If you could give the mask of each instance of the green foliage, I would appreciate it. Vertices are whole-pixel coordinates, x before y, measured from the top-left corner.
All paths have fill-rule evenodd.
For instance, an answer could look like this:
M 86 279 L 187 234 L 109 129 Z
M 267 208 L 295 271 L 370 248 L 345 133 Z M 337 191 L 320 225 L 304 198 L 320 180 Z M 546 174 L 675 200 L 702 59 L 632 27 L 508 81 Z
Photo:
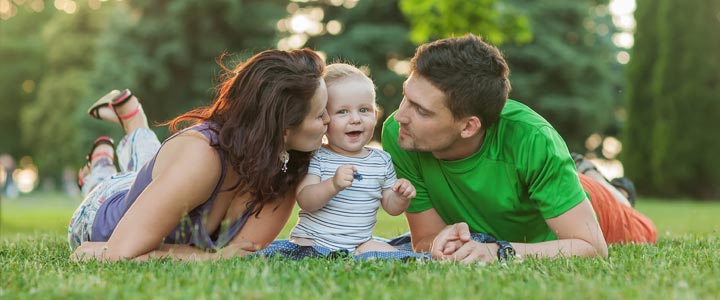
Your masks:
M 15 61 L 6 69 L 15 73 L 1 72 L 0 83 L 2 88 L 0 130 L 5 138 L 0 141 L 0 152 L 28 153 L 33 155 L 43 177 L 57 177 L 65 166 L 79 166 L 91 141 L 99 135 L 111 135 L 117 139 L 123 134 L 118 126 L 88 118 L 84 113 L 88 106 L 111 89 L 131 88 L 142 100 L 151 123 L 165 121 L 192 107 L 209 103 L 213 94 L 214 76 L 221 70 L 215 60 L 223 51 L 245 55 L 272 48 L 276 39 L 276 21 L 287 14 L 285 7 L 286 1 L 277 0 L 269 1 L 208 1 L 178 0 L 173 2 L 159 1 L 129 1 L 104 3 L 99 10 L 91 11 L 85 3 L 79 3 L 77 11 L 73 15 L 58 11 L 51 7 L 44 9 L 53 15 L 46 26 L 37 26 L 46 23 L 41 15 L 21 13 L 9 20 L 1 22 L 3 37 L 8 37 L 9 43 L 0 43 L 0 54 Z M 34 80 L 39 85 L 29 94 L 20 88 L 24 80 Z M 21 150 L 19 132 L 26 150 Z M 41 27 L 44 31 L 43 38 L 39 37 Z M 231 68 L 235 62 L 226 61 Z
M 658 194 L 671 196 L 684 195 L 707 199 L 717 199 L 720 195 L 720 156 L 720 142 L 717 138 L 720 126 L 716 120 L 720 107 L 718 100 L 720 93 L 720 36 L 713 31 L 720 23 L 716 13 L 720 10 L 720 1 L 708 0 L 688 4 L 671 1 L 662 1 L 657 9 L 657 21 L 655 29 L 657 33 L 656 50 L 649 51 L 649 55 L 658 55 L 653 68 L 646 68 L 648 77 L 642 84 L 650 83 L 651 97 L 643 98 L 641 94 L 630 99 L 635 106 L 649 98 L 655 100 L 643 108 L 651 112 L 652 118 L 643 119 L 644 113 L 629 116 L 636 124 L 651 119 L 651 123 L 640 129 L 650 140 L 649 157 L 644 158 L 651 174 L 653 191 Z M 642 148 L 629 150 L 637 151 L 635 165 L 639 165 L 640 153 L 645 154 Z M 634 53 L 635 57 L 644 55 L 646 49 L 640 48 Z M 647 4 L 637 8 L 648 9 Z M 645 24 L 647 30 L 652 30 L 650 25 Z
M 88 89 L 93 62 L 90 58 L 95 50 L 95 40 L 103 24 L 103 15 L 101 11 L 93 11 L 81 4 L 74 14 L 56 13 L 43 29 L 43 46 L 47 68 L 38 88 L 37 98 L 29 105 L 23 106 L 21 118 L 21 131 L 23 143 L 32 149 L 31 153 L 40 168 L 41 176 L 53 175 L 58 176 L 67 163 L 72 162 L 77 166 L 82 158 L 83 148 L 80 144 L 79 117 L 84 107 L 78 106 L 80 100 L 88 98 Z
M 111 89 L 129 88 L 140 98 L 151 122 L 164 122 L 193 107 L 210 103 L 214 94 L 214 77 L 221 69 L 215 61 L 223 51 L 240 54 L 253 53 L 274 47 L 277 21 L 287 14 L 284 8 L 286 1 L 234 0 L 211 1 L 177 0 L 173 1 L 129 1 L 116 6 L 109 20 L 109 29 L 101 33 L 99 50 L 95 57 L 97 66 L 92 77 L 93 96 L 99 97 Z
M 411 25 L 410 37 L 417 45 L 430 40 L 447 37 L 453 35 L 460 36 L 466 33 L 473 33 L 481 35 L 487 40 L 497 45 L 510 41 L 521 43 L 529 42 L 532 38 L 529 21 L 523 11 L 513 6 L 512 1 L 484 0 L 469 1 L 461 0 L 400 0 L 400 7 L 403 13 L 409 18 Z
M 543 116 L 559 131 L 572 151 L 585 153 L 584 140 L 594 132 L 601 132 L 615 125 L 614 110 L 621 105 L 621 98 L 616 95 L 620 83 L 617 78 L 621 75 L 620 66 L 615 59 L 616 48 L 611 41 L 611 35 L 615 30 L 606 7 L 601 9 L 596 1 L 591 0 L 577 1 L 550 1 L 509 0 L 516 7 L 521 7 L 530 20 L 534 38 L 531 43 L 524 45 L 505 45 L 501 47 L 511 68 L 512 98 L 527 104 Z
M 12 153 L 17 159 L 21 155 L 26 154 L 28 148 L 22 146 L 19 134 L 20 130 L 20 114 L 21 108 L 31 102 L 37 95 L 37 86 L 45 70 L 45 64 L 41 63 L 45 60 L 45 48 L 40 36 L 43 26 L 53 14 L 54 10 L 46 9 L 39 13 L 30 11 L 28 6 L 18 6 L 18 13 L 8 20 L 0 20 L 0 58 L 3 62 L 0 74 L 0 137 L 0 153 Z
M 637 0 L 635 14 L 636 24 L 634 44 L 631 54 L 631 59 L 627 66 L 626 76 L 627 80 L 626 91 L 626 110 L 628 117 L 624 125 L 622 158 L 626 175 L 634 180 L 639 192 L 643 194 L 653 194 L 653 172 L 649 162 L 652 151 L 652 130 L 655 126 L 655 115 L 652 107 L 656 100 L 648 80 L 651 76 L 655 67 L 657 58 L 658 32 L 657 34 L 658 10 L 657 0 Z

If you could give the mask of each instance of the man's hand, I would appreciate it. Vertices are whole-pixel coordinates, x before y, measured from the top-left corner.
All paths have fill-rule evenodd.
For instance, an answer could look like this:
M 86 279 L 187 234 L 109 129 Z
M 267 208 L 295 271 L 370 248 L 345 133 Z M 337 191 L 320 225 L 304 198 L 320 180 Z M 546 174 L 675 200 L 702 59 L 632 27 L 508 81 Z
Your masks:
M 498 247 L 496 244 L 486 243 L 479 243 L 471 240 L 470 230 L 466 223 L 462 222 L 448 226 L 439 233 L 433 241 L 431 252 L 432 257 L 436 259 L 458 261 L 464 263 L 471 263 L 477 261 L 482 261 L 487 263 L 496 261 Z
M 337 169 L 335 174 L 333 178 L 333 185 L 338 192 L 343 190 L 348 187 L 351 186 L 354 179 L 353 174 L 357 171 L 355 167 L 351 165 L 342 165 Z
M 470 241 L 471 237 L 468 225 L 463 222 L 447 226 L 437 234 L 432 244 L 431 251 L 432 256 L 438 258 L 452 254 L 464 244 Z
M 416 191 L 414 186 L 407 179 L 401 178 L 396 180 L 396 182 L 392 188 L 392 191 L 395 192 L 399 199 L 403 202 L 408 202 L 416 196 Z
M 497 261 L 497 254 L 499 247 L 496 243 L 480 243 L 471 240 L 463 244 L 455 251 L 451 254 L 444 254 L 440 259 L 456 261 L 467 264 L 481 261 L 487 263 L 491 263 Z

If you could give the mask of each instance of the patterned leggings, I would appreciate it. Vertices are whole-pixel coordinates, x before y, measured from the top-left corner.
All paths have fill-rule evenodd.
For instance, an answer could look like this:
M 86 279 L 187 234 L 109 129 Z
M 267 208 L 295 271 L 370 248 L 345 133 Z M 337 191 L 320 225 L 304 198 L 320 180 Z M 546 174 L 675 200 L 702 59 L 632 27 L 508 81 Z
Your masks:
M 83 179 L 84 184 L 81 189 L 84 199 L 71 218 L 68 230 L 68 239 L 71 250 L 77 248 L 82 242 L 91 241 L 92 227 L 98 209 L 105 201 L 113 195 L 130 189 L 139 171 L 158 151 L 161 145 L 155 133 L 148 128 L 140 128 L 125 136 L 118 144 L 116 150 L 120 172 L 118 172 L 111 159 L 105 157 L 101 158 L 92 166 L 90 171 Z

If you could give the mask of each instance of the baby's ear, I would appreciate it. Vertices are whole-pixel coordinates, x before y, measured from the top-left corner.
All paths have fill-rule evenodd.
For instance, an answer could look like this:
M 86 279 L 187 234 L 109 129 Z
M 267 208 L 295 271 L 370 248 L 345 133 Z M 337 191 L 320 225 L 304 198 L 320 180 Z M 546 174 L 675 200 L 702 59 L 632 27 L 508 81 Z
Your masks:
M 378 118 L 380 117 L 381 108 L 376 104 L 378 103 L 374 103 L 373 105 L 374 115 L 376 122 L 379 122 Z

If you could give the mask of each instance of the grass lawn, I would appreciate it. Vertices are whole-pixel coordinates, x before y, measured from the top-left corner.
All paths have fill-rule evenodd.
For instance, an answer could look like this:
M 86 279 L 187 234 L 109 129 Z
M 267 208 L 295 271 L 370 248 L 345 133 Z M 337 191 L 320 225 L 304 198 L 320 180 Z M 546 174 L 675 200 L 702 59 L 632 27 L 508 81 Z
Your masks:
M 141 263 L 121 262 L 107 264 L 69 262 L 65 230 L 68 220 L 79 200 L 72 200 L 62 196 L 41 194 L 0 200 L 0 299 L 506 299 L 718 299 L 720 294 L 719 223 L 720 202 L 663 201 L 651 199 L 640 199 L 638 209 L 653 218 L 662 234 L 657 246 L 624 245 L 611 247 L 609 259 L 572 258 L 552 260 L 528 259 L 521 263 L 508 265 L 464 265 L 452 263 L 422 262 L 329 260 L 235 259 L 217 262 L 184 263 L 159 260 Z M 388 237 L 408 231 L 404 218 L 381 215 L 375 234 Z M 286 237 L 294 219 L 280 235 Z

